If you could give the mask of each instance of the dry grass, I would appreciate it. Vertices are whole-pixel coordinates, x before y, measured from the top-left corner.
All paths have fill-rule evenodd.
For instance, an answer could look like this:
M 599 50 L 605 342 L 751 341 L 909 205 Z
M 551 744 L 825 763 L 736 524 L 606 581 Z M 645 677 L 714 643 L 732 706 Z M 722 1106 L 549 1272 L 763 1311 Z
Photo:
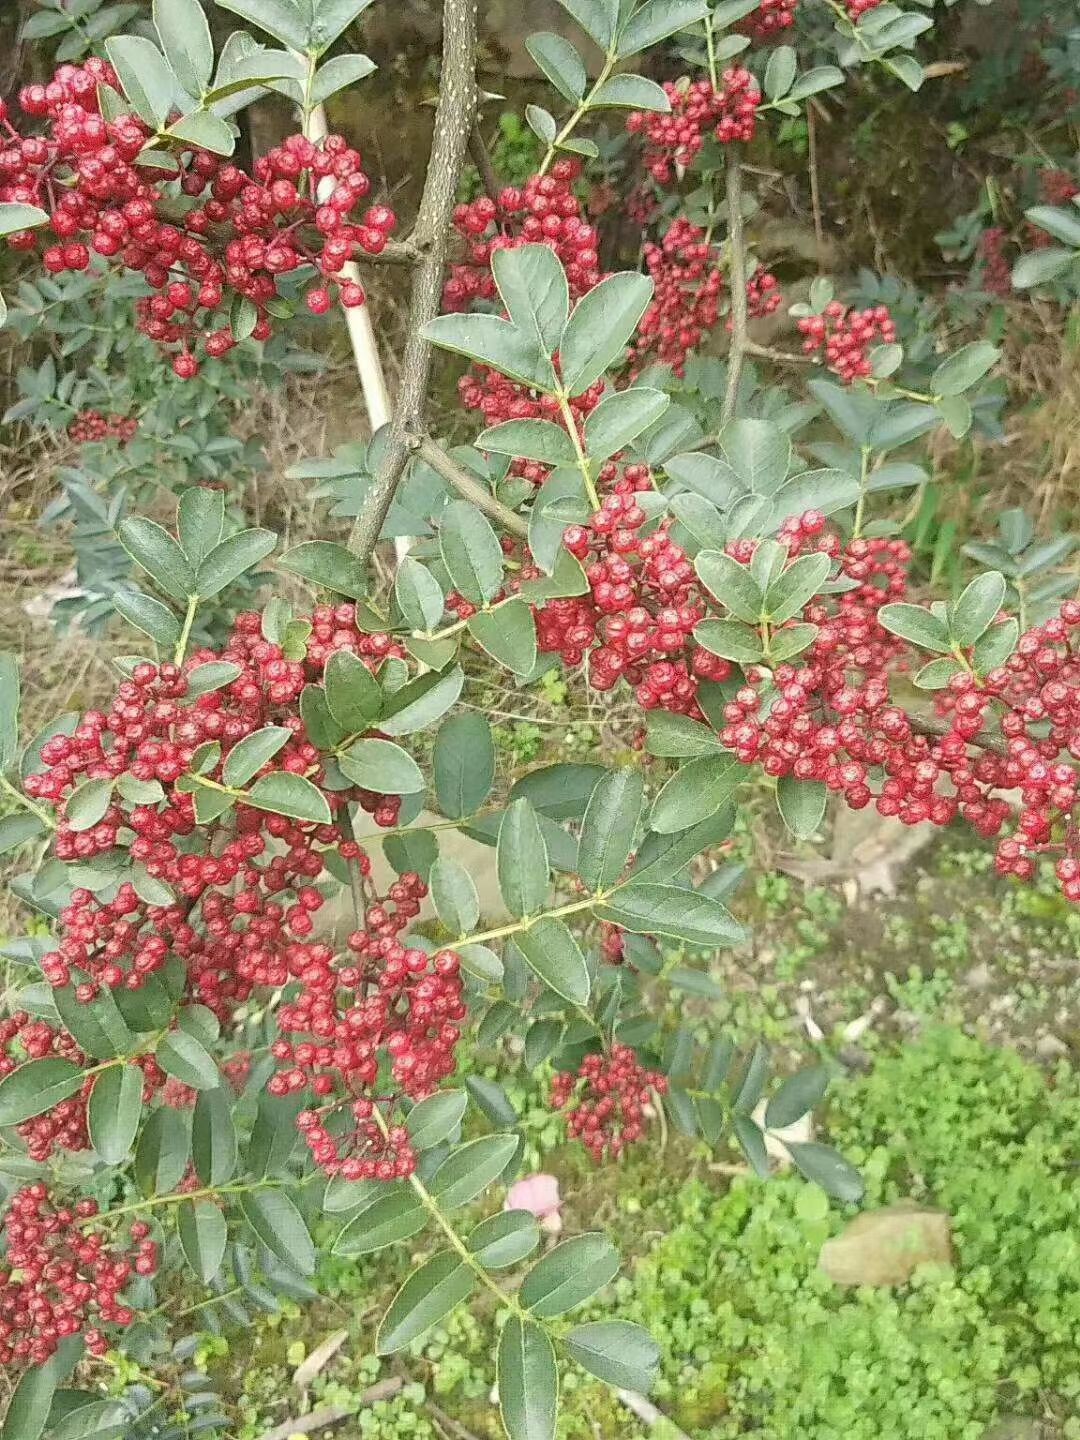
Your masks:
M 1038 302 L 1026 302 L 1016 324 L 1009 325 L 1003 365 L 1010 398 L 1004 459 L 999 478 L 1008 491 L 1007 502 L 1022 505 L 1036 515 L 1040 528 L 1049 532 L 1080 522 L 1080 345 L 1070 341 L 1069 326 L 1063 327 L 1060 309 Z

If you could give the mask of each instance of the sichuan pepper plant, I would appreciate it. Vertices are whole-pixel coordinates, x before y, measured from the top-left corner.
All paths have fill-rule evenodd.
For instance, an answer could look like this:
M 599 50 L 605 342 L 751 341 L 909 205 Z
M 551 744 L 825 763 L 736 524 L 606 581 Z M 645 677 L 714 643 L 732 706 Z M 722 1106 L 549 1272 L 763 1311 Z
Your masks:
M 941 429 L 965 436 L 998 352 L 984 341 L 908 358 L 886 305 L 850 306 L 823 277 L 791 312 L 787 348 L 757 344 L 749 321 L 785 307 L 778 280 L 755 261 L 746 231 L 755 206 L 743 157 L 757 133 L 866 64 L 915 90 L 924 78 L 911 46 L 931 18 L 890 5 L 806 0 L 817 54 L 826 16 L 835 63 L 800 67 L 795 3 L 567 0 L 589 56 L 561 35 L 533 35 L 528 48 L 558 98 L 525 114 L 541 145 L 535 174 L 505 187 L 478 145 L 473 0 L 447 0 L 433 146 L 416 221 L 402 240 L 354 145 L 314 124 L 320 104 L 373 68 L 363 54 L 327 54 L 364 8 L 363 0 L 227 0 L 245 22 L 216 59 L 198 0 L 156 0 L 155 34 L 122 34 L 23 94 L 2 125 L 0 222 L 32 285 L 74 271 L 135 280 L 134 324 L 189 384 L 208 361 L 228 365 L 308 311 L 369 304 L 354 264 L 409 265 L 412 296 L 394 416 L 368 443 L 304 463 L 334 502 L 322 537 L 281 551 L 271 530 L 238 526 L 223 488 L 187 485 L 167 523 L 130 512 L 115 537 L 142 577 L 112 602 L 134 633 L 109 704 L 22 735 L 15 659 L 0 669 L 1 847 L 28 862 L 12 888 L 44 921 L 10 946 L 0 1085 L 7 1260 L 0 1276 L 0 1352 L 15 1381 L 3 1433 L 10 1440 L 118 1423 L 99 1381 L 114 1350 L 167 1370 L 192 1352 L 169 1318 L 178 1285 L 194 1291 L 201 1325 L 239 1322 L 280 1295 L 309 1296 L 322 1246 L 349 1258 L 428 1235 L 437 1248 L 406 1280 L 379 1324 L 378 1352 L 396 1355 L 458 1305 L 486 1292 L 500 1316 L 497 1390 L 511 1440 L 555 1436 L 560 1366 L 571 1361 L 622 1390 L 647 1391 L 659 1353 L 646 1333 L 616 1316 L 577 1324 L 570 1314 L 614 1279 L 620 1258 L 606 1233 L 575 1234 L 541 1256 L 536 1217 L 497 1206 L 525 1148 L 510 1098 L 473 1065 L 476 1050 L 518 1033 L 527 1067 L 554 1066 L 549 1100 L 596 1161 L 611 1161 L 662 1121 L 711 1147 L 733 1140 L 763 1176 L 771 1143 L 822 1100 L 828 1072 L 815 1064 L 774 1085 L 763 1045 L 740 1057 L 692 998 L 713 994 L 708 955 L 746 937 L 731 901 L 739 868 L 697 864 L 724 851 L 739 807 L 767 799 L 799 842 L 820 834 L 828 800 L 913 823 L 964 820 L 997 842 L 997 870 L 1026 879 L 1048 851 L 1067 897 L 1080 898 L 1075 812 L 1080 709 L 1074 600 L 1021 634 L 1013 603 L 1041 569 L 1028 532 L 1010 520 L 1000 568 L 988 568 L 948 602 L 916 603 L 889 498 L 926 482 L 919 442 Z M 494 665 L 523 687 L 558 665 L 575 694 L 620 692 L 640 710 L 634 764 L 554 763 L 498 784 L 492 729 L 472 697 Z M 610 266 L 589 204 L 596 113 L 625 124 L 633 182 L 617 202 L 641 235 L 642 265 Z M 245 171 L 232 158 L 238 109 L 270 88 L 297 105 L 297 130 Z M 313 593 L 299 609 L 277 592 L 213 647 L 198 640 L 204 615 L 228 587 L 281 574 Z M 428 432 L 429 393 L 442 351 L 466 359 L 458 394 L 475 443 L 448 449 Z M 858 1201 L 860 1177 L 826 1144 L 784 1138 L 797 1170 L 840 1202 Z M 456 830 L 493 847 L 506 920 L 486 921 L 472 876 L 443 843 Z M 122 1402 L 119 1419 L 136 1434 L 195 1405 L 181 1378 Z M 685 71 L 663 86 L 637 72 L 673 36 Z M 386 585 L 370 562 L 386 535 L 412 540 Z M 456 203 L 468 152 L 478 159 L 484 194 Z M 128 443 L 116 421 L 79 422 L 92 443 Z M 200 1389 L 201 1426 L 225 1428 L 215 1395 Z M 370 854 L 378 846 L 398 878 L 377 889 Z M 340 896 L 351 910 L 345 929 L 326 922 Z

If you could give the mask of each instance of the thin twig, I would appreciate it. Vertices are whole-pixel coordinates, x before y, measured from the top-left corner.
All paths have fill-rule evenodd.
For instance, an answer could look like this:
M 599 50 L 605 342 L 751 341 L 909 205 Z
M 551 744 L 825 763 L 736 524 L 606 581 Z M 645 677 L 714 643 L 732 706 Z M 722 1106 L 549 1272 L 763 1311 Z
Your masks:
M 824 270 L 824 256 L 825 244 L 819 186 L 819 178 L 817 161 L 816 124 L 817 107 L 812 98 L 807 108 L 808 152 L 809 177 L 816 250 L 816 262 L 818 274 L 822 274 Z
M 350 859 L 347 864 L 350 892 L 357 929 L 363 930 L 366 924 L 366 907 L 363 889 L 362 874 L 358 860 Z M 352 818 L 346 804 L 342 809 L 339 821 L 339 828 L 345 840 L 356 843 L 356 836 Z
M 746 262 L 742 208 L 742 177 L 739 144 L 731 144 L 726 151 L 727 218 L 730 253 L 730 279 L 732 331 L 727 362 L 727 382 L 722 411 L 722 420 L 725 425 L 734 417 L 748 341 L 747 330 L 748 319 Z
M 510 534 L 523 538 L 528 536 L 528 526 L 523 518 L 496 499 L 486 487 L 448 454 L 431 437 L 410 433 L 407 441 L 409 448 L 451 485 L 461 497 L 469 501 Z
M 616 1398 L 649 1428 L 663 1424 L 666 1428 L 664 1433 L 674 1440 L 690 1440 L 689 1436 L 682 1430 L 663 1412 L 644 1396 L 637 1392 L 619 1388 L 615 1390 Z
M 494 200 L 498 200 L 502 187 L 494 169 L 488 148 L 483 138 L 478 121 L 474 121 L 470 131 L 468 145 L 469 155 L 477 169 L 480 181 L 487 195 Z
M 362 253 L 360 259 L 363 263 L 386 264 L 397 266 L 414 266 L 419 260 L 419 252 L 410 238 L 397 242 L 388 242 L 382 251 L 375 253 Z
M 952 732 L 952 728 L 946 721 L 935 716 L 909 714 L 908 719 L 913 731 L 928 738 L 941 738 Z M 1000 755 L 1008 755 L 1008 750 L 1005 741 L 989 735 L 980 734 L 970 738 L 968 742 L 978 748 Z
M 815 365 L 819 363 L 815 356 L 798 352 L 784 351 L 761 345 L 748 339 L 743 346 L 744 354 L 758 358 L 770 360 L 776 363 L 807 365 Z
M 477 1436 L 458 1421 L 446 1413 L 430 1399 L 425 1399 L 424 1408 L 428 1410 L 441 1427 L 459 1440 L 478 1440 Z
M 288 1440 L 293 1434 L 305 1434 L 335 1425 L 354 1417 L 357 1412 L 357 1405 L 347 1406 L 326 1406 L 286 1421 L 263 1433 L 258 1440 Z M 406 1382 L 403 1378 L 393 1377 L 375 1383 L 360 1396 L 360 1406 L 366 1406 L 395 1397 L 405 1386 Z
M 258 1440 L 289 1440 L 289 1436 L 296 1436 L 332 1426 L 340 1426 L 342 1420 L 349 1420 L 357 1413 L 351 1405 L 326 1405 L 322 1410 L 313 1410 L 306 1416 L 299 1416 L 262 1433 Z
M 415 268 L 401 369 L 402 378 L 383 458 L 354 523 L 348 547 L 364 565 L 372 554 L 410 454 L 409 427 L 422 427 L 428 396 L 433 359 L 432 344 L 424 337 L 424 328 L 439 312 L 451 216 L 475 112 L 476 0 L 445 0 L 443 20 L 443 56 L 441 82 L 428 168 L 412 241 L 421 256 Z

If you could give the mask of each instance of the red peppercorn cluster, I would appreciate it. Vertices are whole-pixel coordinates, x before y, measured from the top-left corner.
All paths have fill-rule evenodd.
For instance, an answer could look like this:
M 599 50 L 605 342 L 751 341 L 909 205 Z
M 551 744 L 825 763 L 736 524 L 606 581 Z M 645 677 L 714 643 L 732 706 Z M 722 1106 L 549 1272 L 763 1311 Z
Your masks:
M 853 22 L 857 23 L 863 15 L 877 8 L 885 0 L 843 0 L 849 17 Z
M 628 189 L 622 208 L 625 215 L 629 221 L 643 231 L 656 222 L 662 212 L 662 201 L 656 186 L 644 180 L 640 180 Z
M 563 423 L 558 401 L 554 396 L 543 394 L 524 384 L 511 380 L 491 368 L 476 366 L 462 377 L 458 385 L 458 394 L 464 409 L 479 411 L 488 426 L 512 419 L 548 419 L 559 425 Z M 586 417 L 596 406 L 604 395 L 605 382 L 602 377 L 581 394 L 569 400 L 569 405 L 580 434 Z M 516 459 L 511 464 L 511 473 L 525 478 L 538 486 L 550 473 L 551 467 L 536 461 Z M 559 367 L 557 357 L 554 365 L 558 374 Z
M 197 347 L 210 356 L 223 356 L 238 342 L 225 318 L 235 297 L 254 304 L 253 337 L 265 341 L 272 331 L 268 305 L 279 297 L 279 277 L 312 265 L 319 276 L 306 298 L 314 314 L 330 309 L 334 290 L 347 307 L 365 303 L 362 286 L 336 277 L 359 252 L 380 253 L 397 224 L 392 209 L 374 205 L 357 221 L 353 211 L 371 189 L 359 155 L 341 136 L 331 135 L 318 147 L 301 135 L 293 135 L 256 162 L 252 175 L 209 151 L 185 141 L 172 169 L 139 167 L 136 161 L 152 132 L 130 112 L 110 122 L 99 111 L 97 86 L 120 87 L 109 64 L 92 58 L 81 67 L 62 65 L 49 84 L 26 87 L 19 96 L 25 115 L 46 122 L 43 134 L 21 135 L 5 117 L 0 123 L 7 142 L 0 152 L 0 199 L 39 205 L 47 210 L 55 240 L 41 257 L 47 273 L 87 269 L 92 253 L 117 260 L 123 268 L 140 273 L 155 293 L 137 303 L 138 326 L 156 342 L 176 351 L 172 365 L 179 378 L 192 378 L 198 371 Z M 38 232 L 26 231 L 8 238 L 15 249 L 35 249 Z M 196 202 L 175 223 L 170 213 L 178 195 Z
M 90 1075 L 77 1093 L 61 1101 L 45 1112 L 16 1125 L 15 1129 L 32 1160 L 45 1163 L 59 1149 L 76 1152 L 91 1148 L 87 1122 L 87 1107 L 93 1083 Z M 50 1058 L 60 1058 L 79 1066 L 86 1065 L 87 1057 L 66 1029 L 29 1016 L 26 1011 L 17 1011 L 0 1021 L 0 1079 L 25 1062 Z M 148 1101 L 166 1079 L 153 1056 L 145 1055 L 133 1061 L 144 1073 L 143 1098 Z M 80 985 L 75 992 L 80 1003 L 91 998 L 94 987 Z
M 615 1044 L 609 1055 L 596 1054 L 585 1057 L 577 1072 L 563 1072 L 556 1075 L 551 1085 L 551 1102 L 554 1108 L 567 1110 L 567 1125 L 570 1136 L 581 1140 L 597 1163 L 607 1154 L 616 1159 L 629 1144 L 642 1139 L 649 1118 L 646 1111 L 654 1092 L 661 1095 L 667 1091 L 667 1078 L 660 1073 L 646 1070 L 628 1046 Z
M 717 323 L 725 281 L 717 256 L 702 229 L 681 216 L 672 221 L 660 243 L 647 242 L 644 249 L 645 264 L 654 284 L 653 297 L 638 327 L 632 350 L 634 373 L 653 360 L 671 366 L 675 374 L 682 376 L 689 353 L 696 349 L 704 337 Z
M 904 540 L 884 537 L 854 539 L 846 547 L 813 509 L 784 523 L 778 535 L 791 560 L 811 550 L 829 555 L 850 587 L 834 596 L 814 598 L 788 625 L 812 624 L 817 634 L 798 659 L 774 666 L 744 666 L 744 682 L 724 708 L 719 740 L 745 764 L 759 763 L 770 776 L 819 781 L 857 810 L 873 802 L 880 813 L 908 823 L 947 824 L 959 814 L 984 837 L 1000 836 L 1016 810 L 1003 792 L 1019 791 L 1021 800 L 1015 823 L 996 851 L 999 872 L 1030 879 L 1039 853 L 1059 853 L 1057 873 L 1067 898 L 1080 901 L 1080 828 L 1074 819 L 1080 775 L 1072 764 L 1080 755 L 1080 602 L 1066 602 L 1058 616 L 1024 635 L 1007 663 L 981 679 L 965 669 L 936 698 L 945 733 L 927 733 L 890 697 L 890 674 L 922 665 L 926 658 L 884 628 L 877 617 L 882 605 L 904 599 L 911 553 Z M 637 497 L 652 486 L 648 468 L 607 463 L 600 475 L 606 498 L 587 524 L 567 527 L 563 542 L 585 567 L 589 594 L 547 602 L 537 610 L 538 646 L 575 667 L 586 661 L 591 686 L 608 691 L 625 678 L 644 709 L 660 708 L 703 718 L 696 696 L 701 680 L 726 680 L 734 666 L 699 646 L 692 634 L 699 620 L 716 608 L 664 524 L 643 537 L 644 510 Z M 726 547 L 731 558 L 749 566 L 759 542 L 744 538 Z
M 647 536 L 639 534 L 647 517 L 636 496 L 654 487 L 650 470 L 641 464 L 620 469 L 610 461 L 600 473 L 600 484 L 608 489 L 601 506 L 586 525 L 569 527 L 563 536 L 566 547 L 583 565 L 589 584 L 589 595 L 547 602 L 537 613 L 538 645 L 543 652 L 560 654 L 566 664 L 577 665 L 588 655 L 589 682 L 595 689 L 610 690 L 623 679 L 636 688 L 637 699 L 644 709 L 663 708 L 697 715 L 696 687 L 700 678 L 725 679 L 732 666 L 692 642 L 692 631 L 706 614 L 695 572 L 683 549 L 671 539 L 669 522 Z
M 1057 205 L 1066 205 L 1080 193 L 1080 184 L 1072 173 L 1067 170 L 1059 168 L 1050 168 L 1039 172 L 1039 185 L 1041 198 L 1048 204 Z
M 68 426 L 67 434 L 76 444 L 98 443 L 112 439 L 124 444 L 133 439 L 138 430 L 138 419 L 112 414 L 106 416 L 94 409 L 89 409 L 76 416 Z
M 651 361 L 669 365 L 676 374 L 683 377 L 687 358 L 716 325 L 725 288 L 725 275 L 720 263 L 720 250 L 709 242 L 704 230 L 680 216 L 672 221 L 660 242 L 646 242 L 644 249 L 645 264 L 654 284 L 653 297 L 639 324 L 631 351 L 631 380 Z M 762 318 L 774 312 L 784 302 L 775 277 L 765 269 L 758 269 L 747 284 L 748 314 L 753 318 Z
M 677 167 L 682 170 L 690 165 L 702 147 L 706 134 L 710 132 L 722 143 L 752 140 L 756 126 L 756 113 L 761 101 L 760 87 L 750 71 L 740 66 L 723 71 L 721 88 L 715 90 L 708 78 L 681 84 L 666 81 L 664 88 L 672 105 L 669 113 L 631 111 L 625 126 L 631 134 L 641 135 L 645 143 L 644 162 L 653 179 L 661 186 L 669 183 Z
M 162 1077 L 164 1082 L 161 1088 L 162 1103 L 172 1109 L 182 1110 L 191 1109 L 196 1105 L 199 1091 L 172 1076 Z M 221 1072 L 236 1094 L 242 1094 L 252 1067 L 251 1055 L 247 1052 L 239 1052 L 221 1063 Z
M 453 265 L 443 292 L 443 311 L 452 312 L 465 311 L 476 301 L 497 300 L 497 290 L 491 268 L 492 256 L 498 248 L 511 248 L 528 243 L 548 243 L 565 268 L 572 298 L 578 298 L 594 287 L 601 277 L 598 233 L 585 217 L 585 209 L 572 188 L 582 173 L 581 161 L 563 158 L 555 162 L 549 174 L 531 176 L 523 187 L 504 187 L 496 200 L 484 194 L 470 203 L 456 206 L 452 223 L 468 244 L 465 259 Z
M 1005 741 L 1005 755 L 984 751 L 976 758 L 968 787 L 957 789 L 962 812 L 985 833 L 997 833 L 992 814 L 980 825 L 986 788 L 1020 788 L 1021 804 L 1014 832 L 998 844 L 996 863 L 999 873 L 1031 879 L 1039 853 L 1059 854 L 1055 872 L 1069 901 L 1080 901 L 1080 841 L 1076 825 L 1078 774 L 1072 762 L 1080 760 L 1080 602 L 1066 601 L 1058 614 L 1025 634 L 1002 670 L 988 675 L 981 693 L 954 686 L 947 698 L 954 725 L 968 730 L 986 719 L 991 700 L 1007 707 L 999 722 Z
M 981 288 L 992 295 L 1007 296 L 1012 293 L 1011 267 L 1004 250 L 1008 238 L 1005 230 L 1000 226 L 986 228 L 979 237 L 977 244 L 977 255 L 979 263 Z
M 458 955 L 448 949 L 434 954 L 404 945 L 399 936 L 417 914 L 428 888 L 416 873 L 407 873 L 392 885 L 386 898 L 368 907 L 364 927 L 349 936 L 346 955 L 337 957 L 329 946 L 308 946 L 300 979 L 302 994 L 279 1010 L 280 1037 L 271 1048 L 281 1068 L 269 1084 L 270 1093 L 281 1095 L 307 1090 L 327 1102 L 322 1109 L 303 1112 L 298 1123 L 316 1162 L 325 1172 L 353 1180 L 402 1178 L 412 1173 L 416 1161 L 407 1130 L 401 1125 L 381 1126 L 375 1118 L 375 1087 L 384 1061 L 399 1091 L 417 1101 L 432 1092 L 454 1070 L 456 1048 L 466 1013 Z
M 1024 634 L 1009 661 L 980 680 L 967 670 L 956 675 L 938 698 L 938 714 L 949 722 L 945 734 L 926 734 L 889 696 L 888 673 L 914 657 L 876 621 L 880 605 L 904 596 L 910 553 L 902 540 L 855 540 L 839 554 L 841 571 L 859 585 L 837 597 L 834 611 L 820 600 L 807 605 L 803 618 L 819 627 L 817 636 L 800 663 L 776 666 L 768 682 L 779 694 L 767 704 L 765 672 L 749 668 L 745 683 L 725 709 L 720 739 L 744 762 L 760 761 L 767 774 L 822 781 L 856 810 L 874 801 L 878 813 L 912 824 L 946 825 L 959 815 L 985 837 L 999 836 L 1016 813 L 1012 831 L 999 841 L 996 858 L 998 873 L 1032 879 L 1039 854 L 1058 854 L 1056 873 L 1068 900 L 1080 901 L 1080 837 L 1074 820 L 1080 776 L 1071 761 L 1080 760 L 1080 602 L 1066 601 L 1058 616 Z M 1005 796 L 1018 790 L 1018 806 Z M 1002 740 L 992 733 L 995 716 Z
M 40 1019 L 33 1019 L 26 1011 L 16 1011 L 0 1021 L 0 1079 L 26 1061 L 57 1057 L 82 1066 L 87 1058 L 70 1034 Z M 92 1081 L 87 1081 L 81 1092 L 62 1101 L 45 1113 L 23 1122 L 15 1127 L 31 1159 L 41 1162 L 47 1160 L 56 1147 L 79 1152 L 90 1147 L 86 1118 L 86 1105 Z
M 606 962 L 613 965 L 622 965 L 625 960 L 625 931 L 617 925 L 607 922 L 601 922 L 600 952 Z
M 774 313 L 783 303 L 783 295 L 779 288 L 779 283 L 774 274 L 759 266 L 747 283 L 747 296 L 748 316 L 753 319 L 765 318 Z M 729 319 L 728 328 L 732 329 L 732 323 Z
M 210 785 L 222 783 L 223 764 L 237 743 L 269 723 L 281 724 L 292 736 L 262 771 L 301 775 L 323 788 L 326 760 L 308 737 L 296 706 L 304 684 L 320 679 L 329 655 L 346 648 L 373 666 L 402 649 L 387 636 L 356 630 L 354 605 L 316 609 L 306 659 L 286 661 L 279 647 L 262 637 L 258 615 L 243 614 L 222 652 L 198 651 L 184 666 L 140 664 L 122 685 L 109 712 L 87 712 L 71 736 L 55 736 L 42 749 L 43 772 L 27 778 L 27 793 L 59 806 L 86 780 L 105 780 L 116 786 L 99 820 L 83 828 L 61 817 L 54 840 L 58 858 L 83 861 L 114 847 L 122 831 L 131 832 L 130 857 L 180 897 L 172 904 L 148 904 L 127 881 L 107 901 L 78 888 L 62 913 L 58 948 L 43 958 L 42 971 L 53 986 L 70 984 L 74 967 L 90 978 L 79 986 L 80 999 L 90 1000 L 98 986 L 138 988 L 174 954 L 184 961 L 192 994 L 222 1015 L 248 996 L 254 986 L 288 983 L 291 946 L 311 934 L 323 897 L 314 883 L 323 873 L 323 850 L 345 847 L 336 826 L 302 822 L 239 803 L 227 827 L 198 826 L 189 771 L 200 749 Z M 383 825 L 395 824 L 401 800 L 353 788 L 323 790 L 333 815 L 348 801 L 359 801 Z M 189 695 L 192 673 L 211 659 L 236 665 L 240 673 L 228 685 L 206 694 Z
M 1045 202 L 1055 205 L 1069 205 L 1073 197 L 1080 193 L 1080 186 L 1069 172 L 1061 169 L 1040 171 L 1039 182 L 1041 197 Z M 1059 243 L 1050 233 L 1038 225 L 1029 221 L 1025 225 L 1027 241 L 1034 249 L 1048 248 Z
M 122 1299 L 122 1292 L 133 1276 L 152 1276 L 158 1268 L 158 1249 L 145 1222 L 137 1221 L 130 1226 L 130 1245 L 108 1244 L 104 1236 L 88 1228 L 99 1212 L 96 1200 L 82 1199 L 70 1208 L 56 1202 L 45 1183 L 37 1182 L 13 1194 L 2 1222 L 6 1251 L 0 1275 L 0 1364 L 42 1365 L 53 1355 L 63 1338 L 82 1333 L 89 1354 L 104 1355 L 108 1345 L 100 1325 L 129 1326 L 136 1314 Z
M 262 634 L 260 616 L 242 614 L 222 652 L 199 651 L 183 666 L 138 664 L 107 712 L 88 712 L 70 736 L 54 736 L 42 749 L 43 770 L 26 782 L 34 797 L 63 807 L 82 782 L 105 779 L 116 786 L 99 820 L 80 829 L 77 810 L 57 823 L 56 853 L 66 859 L 87 859 L 129 839 L 130 857 L 178 895 L 175 903 L 149 903 L 126 881 L 108 899 L 78 888 L 61 914 L 57 948 L 42 958 L 43 975 L 54 986 L 74 985 L 79 1002 L 91 1002 L 100 987 L 137 989 L 175 956 L 186 969 L 186 996 L 210 1007 L 224 1021 L 257 987 L 301 987 L 278 1012 L 279 1036 L 272 1050 L 281 1067 L 269 1086 L 274 1095 L 308 1089 L 331 1104 L 305 1117 L 301 1127 L 320 1164 L 354 1178 L 386 1178 L 410 1173 L 413 1154 L 395 1126 L 384 1137 L 371 1115 L 382 1058 L 397 1091 L 415 1099 L 430 1093 L 451 1072 L 465 1009 L 458 956 L 405 947 L 398 937 L 419 912 L 427 888 L 415 873 L 398 878 L 385 898 L 370 897 L 363 929 L 350 936 L 344 956 L 312 938 L 328 851 L 358 866 L 363 885 L 371 871 L 368 857 L 334 825 L 298 821 L 239 801 L 222 823 L 196 820 L 193 773 L 221 786 L 227 757 L 245 738 L 270 723 L 282 726 L 291 738 L 245 786 L 272 772 L 302 776 L 321 789 L 334 815 L 350 800 L 373 810 L 378 823 L 395 824 L 401 800 L 328 781 L 325 757 L 310 740 L 297 706 L 302 690 L 321 678 L 329 656 L 346 649 L 373 667 L 402 650 L 389 636 L 359 632 L 353 604 L 315 610 L 305 658 L 289 659 Z M 3 1024 L 1 1074 L 23 1059 L 55 1054 L 84 1063 L 72 1038 L 20 1013 Z M 44 1159 L 55 1145 L 85 1149 L 88 1080 L 83 1092 L 23 1126 L 30 1152 Z M 143 1056 L 147 1098 L 160 1089 L 164 1104 L 186 1109 L 196 1098 L 187 1086 L 166 1078 L 151 1056 Z M 199 694 L 192 677 L 210 660 L 235 665 L 236 677 L 217 690 Z M 251 1066 L 248 1056 L 229 1078 L 242 1085 Z M 341 1120 L 352 1114 L 352 1129 L 343 1137 Z
M 767 41 L 794 25 L 798 0 L 762 0 L 757 8 L 742 22 L 740 29 L 754 40 Z
M 498 249 L 544 242 L 555 252 L 567 275 L 571 299 L 579 299 L 602 279 L 598 252 L 599 238 L 573 188 L 582 172 L 580 161 L 562 158 L 553 165 L 550 174 L 531 176 L 524 187 L 504 187 L 497 200 L 485 195 L 456 207 L 452 223 L 468 244 L 465 259 L 453 265 L 443 292 L 443 311 L 463 312 L 476 303 L 498 300 L 491 259 Z M 459 380 L 458 396 L 464 408 L 480 412 L 489 426 L 511 419 L 559 418 L 557 401 L 487 368 L 476 366 Z M 597 404 L 604 390 L 602 380 L 570 403 L 579 421 Z M 536 462 L 515 461 L 512 472 L 540 485 L 550 469 Z
M 862 310 L 847 307 L 837 300 L 827 306 L 822 314 L 799 319 L 798 328 L 805 337 L 802 350 L 809 355 L 823 350 L 825 363 L 846 385 L 873 374 L 868 352 L 874 345 L 895 343 L 897 331 L 886 306 L 878 306 Z

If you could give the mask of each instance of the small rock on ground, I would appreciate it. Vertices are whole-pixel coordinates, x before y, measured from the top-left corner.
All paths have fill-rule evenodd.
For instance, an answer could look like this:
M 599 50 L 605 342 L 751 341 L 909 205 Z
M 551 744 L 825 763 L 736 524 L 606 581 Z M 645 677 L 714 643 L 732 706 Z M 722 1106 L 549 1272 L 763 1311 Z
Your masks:
M 925 1263 L 952 1264 L 951 1219 L 945 1212 L 902 1201 L 857 1215 L 841 1233 L 823 1244 L 818 1266 L 837 1284 L 844 1286 L 894 1286 L 907 1282 L 916 1268 Z

